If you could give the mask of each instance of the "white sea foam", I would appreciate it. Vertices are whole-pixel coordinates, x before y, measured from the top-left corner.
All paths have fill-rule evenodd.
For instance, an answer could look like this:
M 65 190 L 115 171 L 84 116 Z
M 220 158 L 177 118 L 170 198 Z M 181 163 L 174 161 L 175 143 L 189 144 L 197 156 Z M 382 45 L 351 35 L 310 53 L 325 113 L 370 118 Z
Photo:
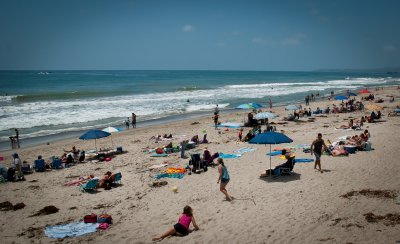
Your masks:
M 2 106 L 0 110 L 0 131 L 6 131 L 15 128 L 25 129 L 46 126 L 50 126 L 55 129 L 41 129 L 24 135 L 31 136 L 45 135 L 75 130 L 78 125 L 80 130 L 87 123 L 113 118 L 129 117 L 133 111 L 141 118 L 156 118 L 179 113 L 213 109 L 218 102 L 221 108 L 228 106 L 228 102 L 221 104 L 222 100 L 226 101 L 240 99 L 260 99 L 269 96 L 278 96 L 293 95 L 299 93 L 315 92 L 334 89 L 357 89 L 366 85 L 379 85 L 396 79 L 388 78 L 352 78 L 347 79 L 311 82 L 296 82 L 253 84 L 227 85 L 215 89 L 193 90 L 183 90 L 171 92 L 119 96 L 57 101 L 42 101 L 22 103 L 10 103 L 12 96 L 6 96 L 0 97 L 0 101 L 7 101 L 7 106 Z M 56 126 L 66 128 L 61 129 Z

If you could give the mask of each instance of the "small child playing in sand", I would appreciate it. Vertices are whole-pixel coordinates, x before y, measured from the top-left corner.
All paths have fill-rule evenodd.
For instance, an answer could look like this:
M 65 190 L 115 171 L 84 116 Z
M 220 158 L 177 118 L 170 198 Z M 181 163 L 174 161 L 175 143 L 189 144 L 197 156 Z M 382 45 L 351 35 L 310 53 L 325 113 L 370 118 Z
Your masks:
M 195 219 L 193 215 L 193 211 L 191 207 L 189 206 L 185 206 L 183 210 L 183 212 L 179 219 L 177 224 L 175 224 L 173 228 L 169 229 L 168 231 L 161 235 L 162 236 L 152 238 L 153 241 L 159 241 L 169 236 L 174 235 L 184 236 L 188 235 L 190 223 L 192 222 L 195 229 L 195 230 L 199 230 L 199 228 L 196 223 Z

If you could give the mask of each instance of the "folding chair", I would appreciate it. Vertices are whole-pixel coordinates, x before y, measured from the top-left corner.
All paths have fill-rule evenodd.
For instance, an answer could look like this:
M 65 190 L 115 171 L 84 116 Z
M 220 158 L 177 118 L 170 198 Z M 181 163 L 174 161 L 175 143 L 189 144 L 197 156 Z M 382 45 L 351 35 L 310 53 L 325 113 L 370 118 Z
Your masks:
M 81 191 L 83 192 L 94 191 L 96 188 L 97 190 L 97 185 L 99 181 L 99 179 L 89 179 L 86 183 L 82 184 L 79 186 Z
M 121 184 L 122 174 L 119 172 L 118 171 L 115 175 L 114 182 L 113 183 L 117 184 Z
M 45 161 L 42 159 L 38 159 L 34 161 L 34 168 L 36 172 L 44 172 L 46 170 L 45 165 Z

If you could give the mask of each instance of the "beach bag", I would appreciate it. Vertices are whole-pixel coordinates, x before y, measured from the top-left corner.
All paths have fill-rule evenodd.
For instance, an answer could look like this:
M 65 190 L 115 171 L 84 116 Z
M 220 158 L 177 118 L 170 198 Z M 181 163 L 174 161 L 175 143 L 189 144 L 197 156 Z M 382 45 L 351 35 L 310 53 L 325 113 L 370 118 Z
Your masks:
M 365 145 L 364 150 L 367 151 L 371 151 L 372 147 L 372 146 L 371 142 L 366 142 Z
M 97 223 L 97 216 L 96 214 L 92 214 L 90 215 L 85 215 L 84 218 L 84 223 Z
M 11 167 L 11 168 L 8 169 L 7 174 L 7 180 L 10 181 L 14 181 L 15 179 L 15 169 Z
M 101 223 L 100 225 L 99 223 L 98 229 L 105 230 L 109 228 L 109 224 L 107 223 Z
M 111 215 L 106 214 L 102 214 L 98 217 L 97 222 L 99 223 L 103 223 L 112 224 L 112 219 Z

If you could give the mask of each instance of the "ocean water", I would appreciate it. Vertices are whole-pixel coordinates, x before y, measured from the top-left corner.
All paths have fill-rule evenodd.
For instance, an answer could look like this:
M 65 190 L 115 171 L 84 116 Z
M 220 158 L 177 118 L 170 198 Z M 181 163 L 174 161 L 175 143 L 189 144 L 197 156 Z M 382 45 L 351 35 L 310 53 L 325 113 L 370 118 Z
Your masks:
M 179 115 L 194 114 L 212 110 L 217 103 L 221 109 L 229 109 L 246 102 L 255 102 L 267 105 L 270 97 L 275 104 L 284 104 L 302 101 L 307 94 L 318 93 L 322 96 L 328 95 L 332 90 L 336 93 L 346 90 L 355 91 L 363 87 L 378 86 L 391 86 L 400 84 L 400 74 L 340 72 L 266 72 L 244 71 L 53 71 L 49 72 L 29 71 L 0 71 L 0 141 L 8 143 L 8 137 L 14 134 L 14 128 L 19 128 L 22 139 L 61 134 L 74 131 L 79 131 L 92 128 L 102 128 L 110 125 L 124 127 L 123 122 L 134 111 L 137 115 L 138 123 L 163 118 L 175 118 Z

